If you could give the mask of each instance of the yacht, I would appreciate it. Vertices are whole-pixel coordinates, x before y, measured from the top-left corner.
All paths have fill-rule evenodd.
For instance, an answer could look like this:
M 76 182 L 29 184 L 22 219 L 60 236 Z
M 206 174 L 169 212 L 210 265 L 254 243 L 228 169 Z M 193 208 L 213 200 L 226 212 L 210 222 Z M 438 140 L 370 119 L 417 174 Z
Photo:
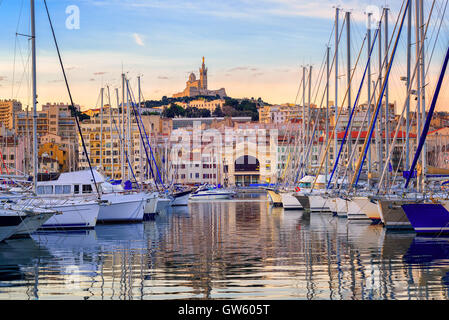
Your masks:
M 237 194 L 233 191 L 225 189 L 221 189 L 214 186 L 213 186 L 206 185 L 201 187 L 197 190 L 195 192 L 191 193 L 189 197 L 189 201 L 208 200 L 228 200 L 233 198 L 233 197 Z

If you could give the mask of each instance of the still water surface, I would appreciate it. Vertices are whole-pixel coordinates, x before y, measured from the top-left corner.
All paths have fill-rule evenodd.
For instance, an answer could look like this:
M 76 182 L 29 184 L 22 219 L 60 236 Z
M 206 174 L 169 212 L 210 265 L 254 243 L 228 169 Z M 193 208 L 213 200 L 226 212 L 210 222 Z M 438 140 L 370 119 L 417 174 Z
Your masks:
M 270 207 L 264 194 L 242 195 L 234 201 L 194 203 L 187 207 L 173 208 L 150 221 L 139 224 L 117 225 L 98 225 L 95 230 L 80 232 L 57 232 L 33 234 L 30 239 L 13 240 L 0 244 L 0 299 L 186 299 L 407 299 L 447 299 L 449 290 L 449 239 L 437 239 L 418 237 L 412 232 L 386 232 L 383 227 L 362 223 L 348 223 L 346 219 L 338 218 L 325 213 L 311 214 Z

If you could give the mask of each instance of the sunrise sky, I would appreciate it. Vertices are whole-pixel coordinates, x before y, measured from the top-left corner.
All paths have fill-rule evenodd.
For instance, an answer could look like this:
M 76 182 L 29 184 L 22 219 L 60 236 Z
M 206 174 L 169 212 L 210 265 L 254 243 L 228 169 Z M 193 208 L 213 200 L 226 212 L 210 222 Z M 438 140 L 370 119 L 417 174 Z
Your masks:
M 202 56 L 206 58 L 210 89 L 226 88 L 228 95 L 236 98 L 249 97 L 261 97 L 269 103 L 295 103 L 301 76 L 301 65 L 313 65 L 315 83 L 333 27 L 336 5 L 352 12 L 352 63 L 354 63 L 366 32 L 365 13 L 368 6 L 382 7 L 387 4 L 390 8 L 390 34 L 393 29 L 403 1 L 324 0 L 320 1 L 292 0 L 232 0 L 228 1 L 192 0 L 104 0 L 47 0 L 49 6 L 75 102 L 86 108 L 98 107 L 98 97 L 101 86 L 118 87 L 122 67 L 135 87 L 137 75 L 142 75 L 143 96 L 148 99 L 159 99 L 183 90 L 190 72 L 198 73 Z M 18 98 L 25 105 L 30 104 L 29 75 L 29 53 L 28 40 L 15 32 L 29 34 L 29 0 L 0 0 L 0 99 Z M 38 103 L 69 101 L 64 85 L 42 0 L 36 0 L 38 63 Z M 428 93 L 432 93 L 449 39 L 448 21 L 449 13 L 446 12 L 438 41 L 434 50 L 428 76 Z M 405 74 L 405 32 L 401 39 L 391 81 L 391 100 L 402 106 L 404 84 L 398 79 Z M 66 7 L 76 5 L 80 11 L 80 28 L 75 31 L 66 28 Z M 340 88 L 344 89 L 346 81 L 346 38 L 343 32 L 340 56 Z M 442 94 L 438 109 L 449 109 L 449 95 L 445 90 Z M 361 77 L 367 58 L 365 49 L 356 76 Z M 438 26 L 441 16 L 434 15 L 432 26 Z M 440 11 L 446 1 L 439 0 L 437 4 Z M 373 77 L 377 76 L 377 66 L 373 66 Z M 360 84 L 355 82 L 353 97 Z M 429 41 L 429 56 L 434 43 Z M 331 46 L 333 54 L 334 44 L 332 35 Z

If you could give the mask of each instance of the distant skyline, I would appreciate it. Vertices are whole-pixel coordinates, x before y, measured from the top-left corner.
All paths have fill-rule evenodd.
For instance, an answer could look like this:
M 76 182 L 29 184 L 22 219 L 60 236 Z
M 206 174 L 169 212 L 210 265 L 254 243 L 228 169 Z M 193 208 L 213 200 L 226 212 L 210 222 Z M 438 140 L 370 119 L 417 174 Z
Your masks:
M 202 56 L 206 57 L 206 64 L 209 69 L 209 87 L 213 89 L 225 87 L 229 96 L 237 98 L 249 97 L 260 98 L 270 103 L 294 103 L 302 74 L 300 70 L 301 65 L 313 65 L 315 83 L 323 59 L 326 45 L 333 29 L 336 4 L 345 10 L 351 10 L 353 17 L 352 63 L 354 63 L 366 29 L 364 12 L 367 6 L 383 7 L 386 3 L 391 7 L 390 26 L 392 31 L 402 1 L 336 0 L 332 1 L 280 0 L 183 1 L 177 0 L 108 0 L 47 0 L 50 10 L 75 103 L 87 108 L 99 106 L 98 96 L 102 86 L 111 85 L 111 95 L 120 84 L 120 75 L 123 69 L 130 79 L 135 92 L 137 75 L 142 75 L 142 88 L 145 99 L 159 99 L 163 96 L 170 96 L 184 89 L 188 76 L 192 72 L 198 73 Z M 2 0 L 0 4 L 0 99 L 18 98 L 24 105 L 31 103 L 28 85 L 29 75 L 28 40 L 20 36 L 16 37 L 16 32 L 25 34 L 29 32 L 29 0 Z M 38 61 L 38 85 L 39 105 L 49 102 L 69 102 L 58 62 L 43 2 L 38 0 L 36 6 Z M 401 94 L 396 92 L 405 90 L 398 78 L 403 75 L 405 63 L 402 57 L 393 70 L 391 101 L 397 100 L 399 109 L 402 105 Z M 74 5 L 80 9 L 80 29 L 70 30 L 66 26 L 67 15 L 66 8 Z M 439 58 L 448 34 L 442 34 L 441 47 L 437 46 L 429 78 L 433 80 L 440 67 Z M 345 90 L 345 51 L 340 52 L 340 90 Z M 449 108 L 449 94 L 444 93 L 440 102 Z M 366 59 L 365 53 L 358 69 L 357 76 L 361 76 Z M 402 36 L 400 50 L 405 44 L 405 36 Z M 330 100 L 334 99 L 332 82 Z M 321 93 L 315 102 L 320 104 Z M 334 44 L 332 36 L 331 45 L 333 51 Z M 367 100 L 362 94 L 362 103 Z M 354 89 L 360 84 L 354 83 Z

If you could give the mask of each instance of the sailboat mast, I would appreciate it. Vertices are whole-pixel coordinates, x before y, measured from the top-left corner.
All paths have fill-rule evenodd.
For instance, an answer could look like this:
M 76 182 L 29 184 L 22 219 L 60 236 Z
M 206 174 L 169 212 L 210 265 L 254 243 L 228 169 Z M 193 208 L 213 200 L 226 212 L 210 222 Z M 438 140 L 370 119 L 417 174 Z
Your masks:
M 131 153 L 131 126 L 130 105 L 129 84 L 129 79 L 126 79 L 126 84 L 127 108 L 127 156 L 130 162 L 129 165 L 127 172 L 127 180 L 130 180 L 130 171 L 132 171 L 133 161 L 133 156 Z
M 104 88 L 101 88 L 101 100 L 100 119 L 100 169 L 103 169 L 103 120 L 104 102 Z
M 389 85 L 387 81 L 385 92 L 385 153 L 387 157 L 389 149 L 389 141 L 390 137 L 389 126 L 390 126 L 389 121 Z M 388 16 L 389 8 L 385 7 L 384 10 L 384 16 L 385 20 L 384 25 L 385 36 L 384 34 L 385 48 L 385 56 L 388 60 L 389 50 L 389 41 L 388 20 Z M 389 180 L 390 182 L 389 171 L 386 174 L 386 183 L 387 189 L 389 186 Z M 389 66 L 385 65 L 385 74 L 387 71 L 388 67 Z
M 368 54 L 367 77 L 367 108 L 366 112 L 368 113 L 368 121 L 372 120 L 371 119 L 371 58 L 371 45 L 371 22 L 372 14 L 373 13 L 369 12 L 367 14 L 368 18 L 367 23 L 367 32 Z M 367 177 L 368 186 L 370 186 L 371 162 L 372 162 L 371 155 L 371 145 L 368 150 L 368 179 Z
M 421 59 L 420 69 L 421 73 L 421 85 L 422 87 L 420 91 L 421 97 L 420 95 L 421 102 L 422 120 L 423 127 L 426 121 L 426 110 L 425 89 L 426 85 L 425 72 L 425 46 L 424 23 L 424 9 L 423 0 L 420 0 L 419 21 L 420 21 L 419 25 L 420 31 L 421 44 L 423 48 Z M 425 191 L 426 183 L 425 184 L 426 176 L 427 149 L 425 140 L 424 142 L 422 156 L 422 190 Z
M 113 115 L 111 99 L 110 94 L 110 90 L 109 86 L 107 86 L 108 92 L 109 113 L 110 131 L 110 146 L 111 174 L 111 178 L 114 179 L 115 179 L 114 156 L 114 152 L 113 154 L 114 148 L 113 128 L 112 123 L 113 125 Z
M 308 113 L 307 132 L 307 145 L 309 146 L 311 143 L 312 138 L 311 135 L 310 131 L 311 113 L 311 95 L 312 77 L 312 73 L 313 67 L 311 66 L 309 66 L 309 78 L 308 83 L 309 81 L 308 92 Z M 307 168 L 309 168 L 310 162 L 309 156 L 306 160 L 307 160 Z
M 304 155 L 307 143 L 306 138 L 305 119 L 305 94 L 306 82 L 305 75 L 306 71 L 305 66 L 302 67 L 303 71 L 303 103 L 302 122 L 302 142 L 303 146 L 302 151 Z M 303 165 L 302 171 L 305 171 L 305 166 L 306 160 L 303 156 L 302 166 Z
M 334 106 L 335 104 L 334 123 L 334 157 L 333 155 L 334 162 L 337 157 L 338 141 L 338 126 L 337 122 L 338 108 L 338 64 L 339 42 L 339 10 L 340 10 L 337 6 L 336 10 L 335 25 L 335 99 Z
M 347 79 L 348 91 L 347 95 L 348 109 L 348 120 L 349 118 L 349 114 L 351 111 L 352 102 L 351 97 L 351 36 L 350 17 L 350 13 L 349 11 L 345 13 L 346 17 L 346 21 L 347 43 Z M 348 143 L 348 161 L 349 161 L 349 155 L 351 154 L 352 144 L 352 134 L 353 133 L 349 132 Z M 350 162 L 347 163 L 350 171 L 352 171 L 352 166 Z
M 421 108 L 421 61 L 419 52 L 420 46 L 424 46 L 423 45 L 420 32 L 420 4 L 419 0 L 415 0 L 415 22 L 416 56 L 417 71 L 416 84 L 417 87 L 416 92 L 417 97 L 416 112 L 416 117 L 417 121 L 416 134 L 417 136 L 416 141 L 420 141 L 421 127 L 421 114 L 420 116 Z M 419 176 L 417 179 L 417 189 L 420 190 L 421 185 Z M 421 53 L 424 54 L 424 47 Z
M 141 184 L 143 184 L 144 178 L 144 174 L 142 158 L 142 139 L 139 139 L 140 143 L 139 144 L 139 157 L 140 179 Z M 138 105 L 139 115 L 141 112 L 140 113 L 141 104 L 141 78 L 142 77 L 138 76 Z
M 326 57 L 326 111 L 325 132 L 325 140 L 322 142 L 326 145 L 328 144 L 329 136 L 329 81 L 330 73 L 329 75 L 330 69 L 330 48 L 331 47 L 327 46 Z M 325 157 L 326 157 L 325 168 L 325 180 L 327 186 L 328 178 L 329 154 L 326 152 Z
M 38 159 L 37 136 L 37 97 L 36 74 L 36 46 L 35 19 L 35 0 L 30 0 L 31 29 L 31 37 L 32 59 L 32 92 L 33 114 L 33 189 L 34 193 L 37 193 L 38 167 Z
M 377 128 L 378 136 L 378 146 L 377 150 L 378 154 L 378 174 L 380 175 L 383 162 L 383 146 L 384 142 L 383 135 L 383 128 L 382 124 L 383 122 L 383 118 L 382 105 L 379 110 L 378 124 Z M 383 72 L 382 63 L 382 17 L 379 22 L 378 31 L 379 42 L 378 43 L 378 59 L 379 64 L 378 68 L 379 78 L 378 80 L 379 84 L 382 84 L 382 76 Z M 379 94 L 382 89 L 379 85 Z
M 410 85 L 411 67 L 411 51 L 412 29 L 412 2 L 410 4 L 407 15 L 408 15 L 407 38 L 407 71 L 406 90 L 408 91 Z M 406 110 L 406 152 L 405 165 L 405 169 L 409 169 L 410 153 L 410 138 L 409 140 L 410 132 L 410 99 L 407 99 Z
M 119 106 L 119 110 L 121 113 L 121 115 L 119 111 L 119 120 L 121 118 L 122 119 L 121 123 L 121 127 L 119 129 L 121 132 L 120 136 L 124 139 L 120 138 L 121 142 L 121 177 L 124 182 L 125 176 L 125 167 L 124 165 L 125 161 L 124 154 L 125 150 L 124 131 L 125 127 L 124 120 L 125 122 L 124 113 L 125 102 L 124 104 L 125 98 L 124 99 L 125 91 L 125 75 L 126 74 L 122 73 L 122 104 L 120 109 L 120 105 L 117 106 Z

